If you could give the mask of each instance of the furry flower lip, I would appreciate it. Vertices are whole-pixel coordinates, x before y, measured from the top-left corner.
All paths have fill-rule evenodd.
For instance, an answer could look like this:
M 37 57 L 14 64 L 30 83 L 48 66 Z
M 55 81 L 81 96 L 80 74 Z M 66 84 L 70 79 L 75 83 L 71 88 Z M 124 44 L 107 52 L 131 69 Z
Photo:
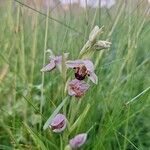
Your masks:
M 52 55 L 50 58 L 50 62 L 41 69 L 42 72 L 47 72 L 52 70 L 57 67 L 60 68 L 62 63 L 62 55 L 58 56 L 56 56 Z M 69 53 L 64 53 L 65 60 L 68 56 L 69 54 Z
M 77 135 L 69 141 L 69 143 L 70 147 L 75 149 L 80 147 L 86 142 L 87 138 L 87 134 L 86 133 L 82 133 Z
M 88 89 L 90 87 L 86 82 L 75 79 L 71 81 L 70 81 L 68 85 L 68 94 L 71 96 L 79 97 L 79 98 L 83 96 L 84 94 Z
M 84 80 L 87 76 L 93 83 L 97 84 L 98 80 L 98 79 L 96 75 L 94 72 L 94 66 L 92 62 L 93 61 L 87 60 L 76 60 L 72 61 L 67 61 L 66 63 L 67 67 L 72 68 L 75 70 L 75 78 L 79 80 Z
M 65 116 L 62 114 L 57 114 L 53 119 L 50 125 L 49 125 L 52 130 L 52 131 L 57 133 L 61 132 L 65 129 L 67 124 L 67 120 Z

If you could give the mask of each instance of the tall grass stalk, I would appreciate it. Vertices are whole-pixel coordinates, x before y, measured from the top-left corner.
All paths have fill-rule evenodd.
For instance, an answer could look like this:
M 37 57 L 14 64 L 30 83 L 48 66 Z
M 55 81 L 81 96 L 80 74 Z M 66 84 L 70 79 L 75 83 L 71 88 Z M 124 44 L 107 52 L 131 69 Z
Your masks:
M 20 24 L 19 22 L 18 30 L 20 27 L 20 34 L 19 32 L 20 36 L 19 38 L 21 39 L 19 49 L 18 48 L 19 58 L 21 63 L 20 64 L 20 73 L 22 74 L 23 78 L 22 77 L 24 84 L 27 78 L 26 75 L 25 57 L 25 47 L 24 43 L 25 45 L 24 40 L 24 27 L 22 15 L 24 14 L 24 9 L 19 6 L 18 5 L 18 10 L 19 20 Z
M 31 75 L 30 80 L 30 84 L 33 84 L 34 72 L 36 58 L 37 44 L 37 39 L 38 29 L 37 25 L 38 21 L 38 14 L 35 14 L 33 19 L 32 22 L 33 34 L 32 43 L 33 43 L 31 51 L 31 73 L 30 77 Z
M 45 35 L 44 42 L 43 57 L 43 67 L 45 65 L 46 57 L 47 42 L 48 31 L 48 27 L 49 23 L 48 25 L 49 21 L 49 5 L 47 9 L 47 14 L 45 28 Z M 40 112 L 42 115 L 42 109 L 44 102 L 44 72 L 42 72 L 42 77 L 41 75 L 42 79 L 41 77 L 42 81 L 41 79 L 42 83 L 40 84 L 42 84 L 41 89 L 41 93 L 40 108 Z M 41 128 L 41 123 L 40 126 Z M 42 123 L 42 120 L 41 121 Z

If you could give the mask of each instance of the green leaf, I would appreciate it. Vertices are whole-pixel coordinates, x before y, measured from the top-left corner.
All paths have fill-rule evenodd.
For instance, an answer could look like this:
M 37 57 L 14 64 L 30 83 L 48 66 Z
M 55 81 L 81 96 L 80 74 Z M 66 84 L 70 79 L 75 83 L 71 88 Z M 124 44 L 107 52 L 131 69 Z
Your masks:
M 87 105 L 83 112 L 78 118 L 75 122 L 70 129 L 70 134 L 77 126 L 81 126 L 80 125 L 86 116 L 89 110 L 91 105 L 89 104 L 87 104 Z
M 31 135 L 36 145 L 37 145 L 43 150 L 47 150 L 47 149 L 44 144 L 42 140 L 40 139 L 39 135 L 34 132 L 27 124 L 23 123 L 23 124 L 27 130 Z
M 50 123 L 51 125 L 51 122 L 53 119 L 58 113 L 64 105 L 66 103 L 67 99 L 67 96 L 59 105 L 52 114 L 46 122 L 43 127 L 43 130 L 46 130 L 48 127 Z

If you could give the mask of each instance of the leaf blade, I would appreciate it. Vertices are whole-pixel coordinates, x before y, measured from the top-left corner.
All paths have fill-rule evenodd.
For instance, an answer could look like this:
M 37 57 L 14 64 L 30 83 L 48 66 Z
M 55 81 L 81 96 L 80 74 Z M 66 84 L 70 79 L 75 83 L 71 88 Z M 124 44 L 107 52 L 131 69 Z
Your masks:
M 67 99 L 67 96 L 59 105 L 48 119 L 44 125 L 43 128 L 43 130 L 46 130 L 54 117 L 55 117 L 64 105 L 66 103 Z

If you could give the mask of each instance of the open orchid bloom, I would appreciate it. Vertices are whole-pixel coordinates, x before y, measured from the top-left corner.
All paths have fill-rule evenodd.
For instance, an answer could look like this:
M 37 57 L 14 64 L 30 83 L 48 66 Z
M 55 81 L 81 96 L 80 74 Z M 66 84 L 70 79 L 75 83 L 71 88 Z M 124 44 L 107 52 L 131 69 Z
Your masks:
M 47 72 L 52 70 L 57 67 L 60 68 L 60 67 L 62 63 L 62 57 L 64 56 L 56 56 L 52 55 L 50 58 L 50 63 L 49 63 L 42 68 L 41 71 L 43 72 Z M 65 60 L 67 58 L 69 53 L 64 53 Z
M 50 125 L 49 125 L 52 130 L 52 131 L 57 133 L 61 132 L 65 129 L 67 124 L 67 120 L 65 116 L 62 114 L 57 114 L 53 119 Z
M 75 69 L 75 75 L 76 79 L 80 80 L 84 80 L 87 75 L 88 77 L 92 82 L 96 84 L 98 83 L 98 79 L 95 73 L 94 72 L 94 67 L 93 63 L 89 60 L 75 60 L 73 61 L 67 61 L 66 63 L 67 67 Z
M 82 146 L 86 141 L 87 137 L 87 134 L 86 133 L 82 133 L 77 135 L 69 141 L 69 144 L 71 148 L 78 148 Z
M 70 96 L 74 96 L 79 97 L 83 96 L 86 91 L 88 90 L 89 86 L 86 82 L 75 79 L 71 81 L 70 80 L 68 87 L 68 93 Z

